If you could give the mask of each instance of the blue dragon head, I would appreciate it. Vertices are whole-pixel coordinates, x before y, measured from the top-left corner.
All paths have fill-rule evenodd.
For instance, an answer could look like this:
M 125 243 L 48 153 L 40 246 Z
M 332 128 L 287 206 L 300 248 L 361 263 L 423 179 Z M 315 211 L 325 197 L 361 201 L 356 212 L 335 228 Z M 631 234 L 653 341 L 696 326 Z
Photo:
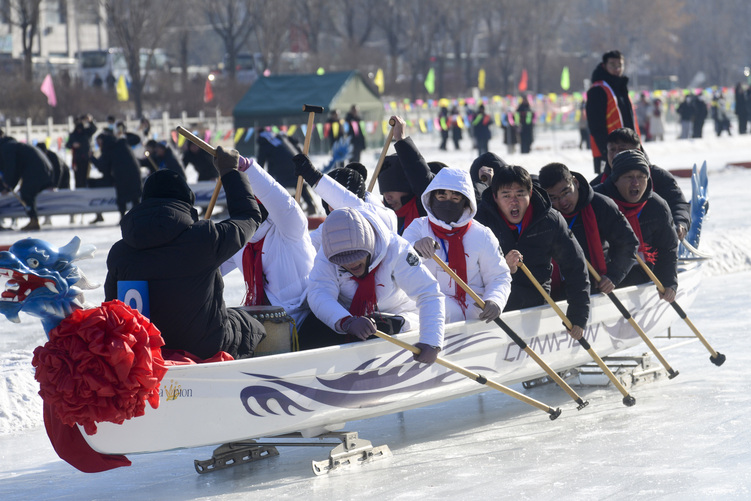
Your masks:
M 20 322 L 19 311 L 40 318 L 47 333 L 75 309 L 85 307 L 82 290 L 97 288 L 98 284 L 91 284 L 73 262 L 82 259 L 92 257 L 96 249 L 91 245 L 82 246 L 79 238 L 75 237 L 66 245 L 57 249 L 44 240 L 29 238 L 21 240 L 13 244 L 8 251 L 0 251 L 0 277 L 6 280 L 4 289 L 0 295 L 0 312 L 13 322 Z

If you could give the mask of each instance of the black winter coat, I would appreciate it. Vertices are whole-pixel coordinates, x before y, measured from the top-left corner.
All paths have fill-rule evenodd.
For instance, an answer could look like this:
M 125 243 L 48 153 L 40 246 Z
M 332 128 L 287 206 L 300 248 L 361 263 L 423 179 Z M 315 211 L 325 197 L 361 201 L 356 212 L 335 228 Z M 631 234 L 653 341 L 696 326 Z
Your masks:
M 678 240 L 668 204 L 660 196 L 653 192 L 652 185 L 651 177 L 641 201 L 648 200 L 638 217 L 643 240 L 657 253 L 656 263 L 649 266 L 664 286 L 677 288 L 677 260 Z M 649 278 L 640 266 L 636 265 L 620 284 L 624 286 L 650 282 Z M 596 186 L 594 190 L 613 199 L 623 200 L 618 191 L 611 176 L 603 184 Z
M 7 188 L 12 190 L 22 180 L 20 191 L 21 197 L 25 200 L 32 198 L 42 190 L 54 187 L 54 172 L 49 160 L 41 150 L 34 146 L 16 141 L 13 137 L 1 137 L 0 142 L 0 173 Z
M 608 133 L 606 121 L 607 103 L 606 91 L 599 87 L 591 87 L 587 92 L 586 113 L 590 133 L 602 155 L 606 156 L 607 146 L 607 137 Z M 593 72 L 591 82 L 604 81 L 613 89 L 620 112 L 623 119 L 623 126 L 636 130 L 632 104 L 628 94 L 628 77 L 619 77 L 609 74 L 600 63 Z
M 88 167 L 91 150 L 91 140 L 98 127 L 92 122 L 86 128 L 81 124 L 74 129 L 69 135 L 65 148 L 72 149 L 72 162 L 74 166 L 84 165 Z M 72 146 L 78 142 L 78 147 Z
M 568 303 L 567 316 L 574 325 L 585 327 L 589 316 L 590 285 L 583 251 L 569 230 L 565 221 L 558 211 L 553 210 L 548 197 L 542 189 L 535 185 L 531 194 L 530 208 L 534 211 L 530 224 L 520 236 L 510 229 L 500 214 L 491 189 L 485 190 L 475 219 L 491 229 L 500 242 L 504 255 L 516 248 L 522 255 L 525 265 L 549 294 L 551 288 L 551 278 L 553 269 L 551 258 L 557 262 L 564 278 Z M 522 271 L 518 270 L 512 277 L 511 291 L 505 311 L 520 309 L 543 304 L 544 300 L 539 292 Z
M 187 167 L 191 163 L 198 173 L 198 181 L 214 180 L 219 176 L 217 171 L 213 164 L 213 157 L 206 151 L 199 149 L 194 153 L 189 147 L 183 152 L 182 159 L 183 166 Z
M 92 158 L 92 163 L 102 173 L 104 178 L 111 178 L 116 190 L 119 199 L 128 201 L 140 198 L 142 189 L 141 172 L 139 162 L 135 155 L 126 138 L 118 138 L 110 134 L 103 134 L 102 140 L 101 154 L 99 158 Z
M 235 356 L 243 333 L 234 329 L 228 319 L 228 312 L 223 299 L 224 286 L 219 267 L 247 243 L 260 224 L 261 214 L 246 176 L 238 171 L 232 171 L 222 177 L 230 219 L 217 223 L 210 220 L 197 220 L 196 212 L 188 203 L 174 199 L 150 198 L 136 206 L 123 217 L 121 224 L 123 239 L 113 245 L 107 259 L 108 272 L 105 284 L 106 301 L 117 298 L 117 282 L 121 280 L 148 280 L 151 320 L 160 330 L 167 348 L 184 350 L 206 359 L 221 351 L 226 351 Z
M 427 163 L 409 136 L 393 144 L 399 161 L 412 192 L 414 193 L 417 199 L 417 205 L 419 216 L 423 217 L 427 215 L 422 203 L 422 195 L 435 176 L 431 171 Z M 397 227 L 400 229 L 400 235 L 403 231 L 404 218 L 397 217 L 398 221 Z
M 592 205 L 600 235 L 607 268 L 606 275 L 617 287 L 636 263 L 635 254 L 639 245 L 637 238 L 628 222 L 615 203 L 609 198 L 593 190 L 581 174 L 572 171 L 572 175 L 579 181 L 579 200 L 574 210 L 578 212 L 588 205 Z M 567 219 L 570 224 L 570 228 L 581 247 L 586 258 L 591 262 L 590 253 L 587 243 L 583 219 L 579 214 L 572 222 Z M 594 282 L 592 290 L 596 290 Z
M 265 167 L 270 175 L 279 183 L 286 188 L 296 187 L 297 181 L 294 164 L 292 158 L 303 151 L 297 142 L 290 138 L 285 134 L 274 135 L 269 132 L 264 132 L 259 135 L 256 161 L 261 167 Z
M 483 192 L 491 185 L 481 182 L 479 175 L 479 171 L 482 166 L 490 167 L 495 171 L 503 166 L 507 166 L 507 163 L 500 157 L 494 153 L 490 152 L 487 152 L 476 158 L 471 165 L 470 170 L 470 176 L 476 198 L 477 206 L 480 207 Z

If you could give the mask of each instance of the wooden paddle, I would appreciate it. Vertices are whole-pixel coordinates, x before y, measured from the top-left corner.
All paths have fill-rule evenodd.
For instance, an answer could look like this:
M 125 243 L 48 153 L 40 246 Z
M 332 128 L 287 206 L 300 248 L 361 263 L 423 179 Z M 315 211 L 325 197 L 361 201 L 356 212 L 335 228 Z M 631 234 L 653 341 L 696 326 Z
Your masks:
M 301 111 L 309 113 L 303 149 L 303 154 L 307 156 L 308 154 L 314 126 L 315 116 L 316 113 L 323 113 L 324 109 L 322 106 L 315 106 L 304 104 Z M 303 180 L 302 176 L 298 176 L 295 195 L 295 200 L 299 205 L 301 196 L 303 184 Z
M 216 149 L 183 127 L 178 125 L 175 130 L 188 140 L 214 157 L 216 157 Z M 208 206 L 204 215 L 204 219 L 208 220 L 210 218 L 219 195 L 222 185 L 221 176 L 217 177 L 216 185 Z
M 560 408 L 554 409 L 536 400 L 526 396 L 512 389 L 488 379 L 481 375 L 446 360 L 438 356 L 436 363 L 477 382 L 499 391 L 548 413 L 551 420 L 555 420 L 561 412 Z M 402 341 L 380 331 L 376 331 L 375 335 L 413 353 L 420 354 L 420 349 L 412 345 Z
M 652 352 L 658 359 L 665 368 L 667 370 L 669 379 L 676 377 L 680 373 L 672 369 L 672 368 L 664 358 L 642 328 L 638 324 L 622 303 L 613 292 L 607 294 L 607 295 L 616 307 L 637 333 L 647 345 Z M 587 264 L 590 272 L 597 282 L 601 281 L 601 277 L 588 261 Z
M 148 160 L 155 172 L 159 170 L 159 168 L 155 162 L 151 157 L 151 155 L 148 150 L 143 153 Z
M 509 337 L 549 375 L 578 405 L 577 410 L 581 410 L 590 403 L 582 399 L 569 385 L 526 344 L 500 317 L 495 317 L 494 322 L 503 329 Z M 482 309 L 484 309 L 485 303 L 452 269 L 435 254 L 433 254 L 433 258 L 452 278 L 477 304 Z
M 375 183 L 377 179 L 383 164 L 390 145 L 392 141 L 393 137 L 393 128 L 397 122 L 393 118 L 389 120 L 389 124 L 391 127 L 388 134 L 380 156 L 373 175 L 372 176 L 367 189 L 368 192 L 372 192 Z
M 630 395 L 626 389 L 594 350 L 586 339 L 583 337 L 577 341 L 590 355 L 604 373 L 621 393 L 624 397 L 622 401 L 625 406 L 633 406 L 636 402 L 634 397 Z M 524 264 L 520 262 L 519 267 L 525 274 L 540 293 L 562 320 L 567 329 L 571 330 L 574 327 L 572 323 L 552 298 L 545 290 L 531 272 Z
M 727 360 L 725 355 L 715 351 L 704 337 L 694 325 L 692 321 L 688 317 L 684 311 L 676 301 L 670 303 L 678 314 L 686 323 L 696 336 L 710 353 L 710 361 L 715 365 L 720 366 Z M 658 278 L 638 254 L 636 254 L 637 261 L 654 283 L 660 293 L 664 293 L 665 289 Z

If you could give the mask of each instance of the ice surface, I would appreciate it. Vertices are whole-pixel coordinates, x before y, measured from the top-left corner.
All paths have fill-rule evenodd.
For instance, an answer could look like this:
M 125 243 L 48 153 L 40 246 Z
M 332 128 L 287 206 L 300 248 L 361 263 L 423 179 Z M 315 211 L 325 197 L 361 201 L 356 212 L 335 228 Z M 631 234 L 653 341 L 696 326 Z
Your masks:
M 0 500 L 175 499 L 355 499 L 621 499 L 639 496 L 654 499 L 748 499 L 751 493 L 751 399 L 748 303 L 751 286 L 751 198 L 747 195 L 751 180 L 751 170 L 725 167 L 730 162 L 751 161 L 751 136 L 717 137 L 705 133 L 705 139 L 645 144 L 652 162 L 669 169 L 690 167 L 694 163 L 708 162 L 710 210 L 703 229 L 700 249 L 716 256 L 706 267 L 701 293 L 687 313 L 713 347 L 727 356 L 727 362 L 719 368 L 709 362 L 707 350 L 697 341 L 655 339 L 655 343 L 680 376 L 631 388 L 638 404 L 629 408 L 622 406 L 620 393 L 613 388 L 576 388 L 591 404 L 581 412 L 555 385 L 526 390 L 519 385 L 514 388 L 563 411 L 561 418 L 551 422 L 542 412 L 495 391 L 401 413 L 346 425 L 376 445 L 389 444 L 393 458 L 315 478 L 310 462 L 327 458 L 328 448 L 281 448 L 279 457 L 206 475 L 195 474 L 193 460 L 210 458 L 213 447 L 131 456 L 133 466 L 97 474 L 83 474 L 56 457 L 43 429 L 38 388 L 30 363 L 33 348 L 46 340 L 39 321 L 23 314 L 19 325 L 0 318 L 0 488 Z M 497 136 L 490 146 L 508 162 L 523 165 L 533 173 L 550 161 L 561 161 L 590 178 L 593 174 L 590 152 L 564 147 L 578 142 L 578 131 L 539 131 L 532 155 L 507 155 Z M 32 235 L 62 246 L 74 235 L 99 248 L 96 258 L 78 263 L 92 281 L 104 282 L 108 249 L 119 237 L 116 214 L 106 214 L 104 226 L 69 226 L 67 217 L 53 217 L 54 228 Z M 462 151 L 439 152 L 436 141 L 419 135 L 415 139 L 426 158 L 468 169 L 474 156 L 465 138 Z M 242 296 L 242 280 L 238 273 L 226 278 L 226 303 L 238 305 Z M 670 332 L 674 336 L 693 336 L 687 326 L 678 319 Z M 0 244 L 9 244 L 27 234 L 2 232 Z M 381 148 L 375 146 L 362 158 L 372 168 Z M 104 299 L 102 289 L 86 292 L 86 299 L 97 304 Z M 688 196 L 691 185 L 686 178 L 679 183 Z M 639 347 L 631 353 L 640 354 L 646 347 Z

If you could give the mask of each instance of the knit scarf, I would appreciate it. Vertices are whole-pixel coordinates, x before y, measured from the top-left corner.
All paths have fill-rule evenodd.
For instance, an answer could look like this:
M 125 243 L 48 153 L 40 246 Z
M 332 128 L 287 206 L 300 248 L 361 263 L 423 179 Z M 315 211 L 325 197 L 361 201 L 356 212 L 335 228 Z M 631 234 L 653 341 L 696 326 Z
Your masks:
M 405 204 L 399 209 L 395 211 L 398 219 L 403 219 L 403 223 L 401 226 L 399 233 L 401 235 L 405 229 L 409 226 L 412 221 L 420 217 L 418 208 L 417 203 L 417 197 L 413 196 L 410 201 Z
M 646 204 L 648 200 L 638 203 L 629 203 L 618 199 L 614 199 L 619 208 L 627 219 L 640 243 L 638 250 L 643 256 L 645 261 L 655 265 L 657 257 L 657 251 L 652 251 L 650 245 L 644 242 L 639 221 L 639 216 L 643 208 Z
M 607 269 L 599 231 L 594 211 L 591 204 L 587 204 L 581 211 L 571 214 L 563 215 L 570 227 L 577 215 L 581 214 L 590 261 L 594 269 L 601 275 L 606 274 Z
M 244 301 L 245 306 L 265 305 L 269 304 L 264 288 L 264 282 L 262 262 L 263 246 L 265 238 L 255 243 L 247 243 L 243 252 L 242 259 L 243 273 L 246 286 L 246 295 Z
M 533 208 L 530 203 L 523 217 L 521 222 L 517 224 L 509 222 L 504 215 L 500 208 L 496 207 L 499 214 L 510 230 L 518 232 L 518 237 L 520 237 L 523 232 L 528 226 L 532 219 L 533 215 Z
M 471 220 L 465 225 L 460 227 L 449 229 L 442 228 L 431 221 L 430 226 L 434 234 L 440 239 L 448 241 L 448 265 L 466 284 L 467 280 L 467 265 L 463 242 L 463 237 L 471 226 L 472 222 Z M 458 302 L 464 313 L 467 307 L 466 298 L 466 293 L 457 282 L 455 285 L 455 292 L 454 296 Z
M 375 276 L 380 264 L 372 269 L 363 277 L 357 277 L 353 276 L 350 278 L 356 282 L 358 286 L 349 309 L 349 313 L 354 316 L 366 316 L 375 312 L 377 308 L 376 288 L 375 280 Z

